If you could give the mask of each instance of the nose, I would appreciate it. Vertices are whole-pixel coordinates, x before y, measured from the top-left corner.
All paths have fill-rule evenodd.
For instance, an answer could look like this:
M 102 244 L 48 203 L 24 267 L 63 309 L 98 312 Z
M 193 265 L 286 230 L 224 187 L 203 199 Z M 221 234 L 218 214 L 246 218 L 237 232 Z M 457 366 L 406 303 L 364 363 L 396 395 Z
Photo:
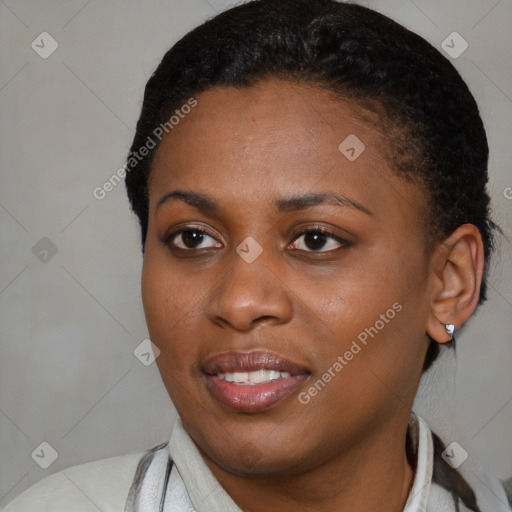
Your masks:
M 211 321 L 217 325 L 224 327 L 228 326 L 238 331 L 249 331 L 261 323 L 284 324 L 291 320 L 293 312 L 290 291 L 284 282 L 283 273 L 279 274 L 279 270 L 275 260 L 265 251 L 254 261 L 249 263 L 234 251 L 228 263 L 229 268 L 223 275 L 210 297 L 207 307 L 207 313 Z

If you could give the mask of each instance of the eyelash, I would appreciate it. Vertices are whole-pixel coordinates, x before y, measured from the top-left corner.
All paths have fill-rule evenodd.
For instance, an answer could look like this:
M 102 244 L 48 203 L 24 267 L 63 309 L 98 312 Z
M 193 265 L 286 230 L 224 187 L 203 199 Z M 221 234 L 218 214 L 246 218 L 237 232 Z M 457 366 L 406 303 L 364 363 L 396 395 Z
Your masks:
M 325 254 L 334 252 L 341 249 L 350 247 L 352 244 L 347 240 L 335 234 L 322 226 L 318 226 L 316 227 L 311 227 L 298 232 L 294 237 L 291 243 L 295 243 L 302 236 L 313 233 L 316 234 L 320 234 L 339 243 L 340 247 L 328 250 L 314 250 L 294 249 L 294 250 L 308 253 Z M 164 245 L 168 246 L 171 250 L 175 250 L 189 252 L 201 251 L 211 249 L 217 249 L 211 247 L 200 249 L 184 249 L 180 247 L 176 247 L 172 242 L 172 240 L 187 231 L 194 232 L 209 236 L 215 240 L 215 236 L 203 228 L 192 226 L 187 226 L 167 234 L 161 240 Z

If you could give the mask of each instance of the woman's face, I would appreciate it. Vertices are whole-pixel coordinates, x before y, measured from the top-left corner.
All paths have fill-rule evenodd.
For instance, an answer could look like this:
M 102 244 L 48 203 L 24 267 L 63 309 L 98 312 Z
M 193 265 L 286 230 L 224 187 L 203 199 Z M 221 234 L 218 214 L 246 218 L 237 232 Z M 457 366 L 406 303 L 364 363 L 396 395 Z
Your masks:
M 336 100 L 323 90 L 273 79 L 247 89 L 216 88 L 197 96 L 197 105 L 165 137 L 156 155 L 150 181 L 150 212 L 142 281 L 143 302 L 151 340 L 162 351 L 157 361 L 163 380 L 188 432 L 205 455 L 218 466 L 237 474 L 282 473 L 305 470 L 349 451 L 382 432 L 400 429 L 408 417 L 428 344 L 425 328 L 430 307 L 428 298 L 430 259 L 425 250 L 423 218 L 424 200 L 421 189 L 396 177 L 382 154 L 393 143 L 377 130 L 378 120 L 351 102 Z

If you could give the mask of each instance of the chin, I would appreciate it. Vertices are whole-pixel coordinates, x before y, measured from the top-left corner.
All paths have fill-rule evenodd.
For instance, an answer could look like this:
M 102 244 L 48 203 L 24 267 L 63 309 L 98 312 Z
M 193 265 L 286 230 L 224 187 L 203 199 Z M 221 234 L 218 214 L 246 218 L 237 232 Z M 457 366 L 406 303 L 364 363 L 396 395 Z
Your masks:
M 307 459 L 294 443 L 281 438 L 275 439 L 273 443 L 268 443 L 268 438 L 264 434 L 257 440 L 252 440 L 248 437 L 242 438 L 231 438 L 231 442 L 227 443 L 224 439 L 212 438 L 208 435 L 200 437 L 200 449 L 215 465 L 232 474 L 247 477 L 282 475 L 289 475 L 303 471 L 306 467 Z
M 277 452 L 273 449 L 271 455 L 268 453 L 263 453 L 258 449 L 254 447 L 248 447 L 234 453 L 213 453 L 209 456 L 214 463 L 229 473 L 245 477 L 259 477 L 283 475 L 289 475 L 300 472 L 304 469 L 303 465 L 305 461 L 297 459 L 297 455 L 293 456 L 290 454 Z

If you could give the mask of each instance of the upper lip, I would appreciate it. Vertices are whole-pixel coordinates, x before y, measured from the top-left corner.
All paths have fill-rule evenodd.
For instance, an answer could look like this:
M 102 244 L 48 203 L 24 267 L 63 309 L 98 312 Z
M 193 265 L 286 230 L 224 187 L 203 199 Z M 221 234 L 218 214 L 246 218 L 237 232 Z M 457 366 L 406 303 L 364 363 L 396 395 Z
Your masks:
M 237 351 L 232 351 L 226 352 L 210 357 L 203 366 L 203 372 L 208 375 L 217 375 L 221 373 L 244 372 L 256 371 L 260 369 L 273 370 L 283 372 L 287 372 L 292 376 L 294 376 L 308 373 L 306 369 L 276 353 L 271 351 L 258 350 L 245 352 Z

